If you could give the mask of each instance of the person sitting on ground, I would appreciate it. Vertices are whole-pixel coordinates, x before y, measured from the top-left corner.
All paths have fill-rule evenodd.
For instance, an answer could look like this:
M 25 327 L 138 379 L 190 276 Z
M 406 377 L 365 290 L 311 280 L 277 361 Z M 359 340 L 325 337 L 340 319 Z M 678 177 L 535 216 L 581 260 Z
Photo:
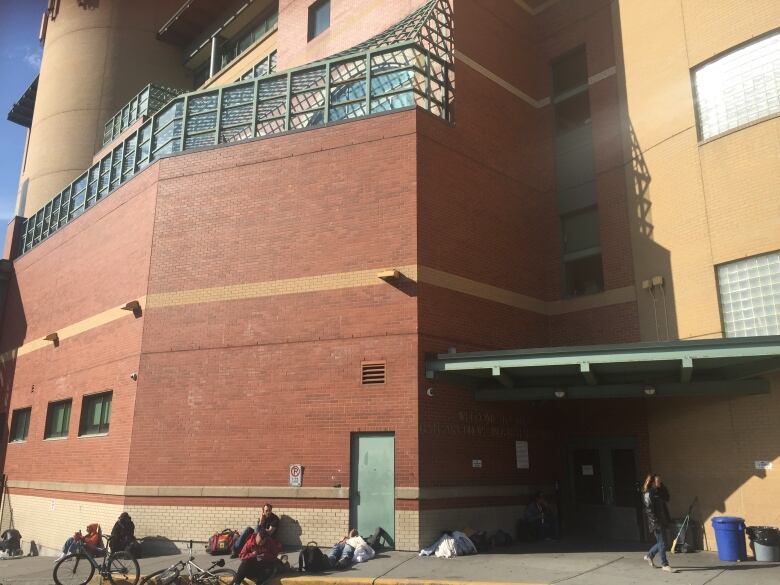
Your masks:
M 102 546 L 102 534 L 100 525 L 96 523 L 92 523 L 87 526 L 86 535 L 82 535 L 80 530 L 66 540 L 61 553 L 57 560 L 71 553 L 77 552 L 80 543 L 82 543 L 90 555 L 95 556 L 101 556 L 105 552 Z
M 547 503 L 542 493 L 539 491 L 533 494 L 531 501 L 526 507 L 524 514 L 525 523 L 528 523 L 535 538 L 539 539 L 554 540 L 558 540 L 558 524 L 556 515 L 553 509 Z
M 259 535 L 270 536 L 277 538 L 279 519 L 277 515 L 272 512 L 273 507 L 270 503 L 266 503 L 263 507 L 261 516 L 259 517 L 255 528 L 247 527 L 233 545 L 232 558 L 238 557 L 240 552 L 251 535 Z
M 257 583 L 263 582 L 272 576 L 281 568 L 281 561 L 276 557 L 282 550 L 281 544 L 276 538 L 258 531 L 245 544 L 240 553 L 241 563 L 238 569 L 235 583 L 241 584 L 244 578 L 252 579 Z
M 123 512 L 113 526 L 109 540 L 109 545 L 112 551 L 128 551 L 132 556 L 137 557 L 140 546 L 134 535 L 135 526 L 130 516 L 127 512 Z
M 6 553 L 10 556 L 21 549 L 21 535 L 18 530 L 12 528 L 4 531 L 0 536 L 0 552 Z
M 353 561 L 358 562 L 363 562 L 372 558 L 375 556 L 375 552 L 358 533 L 357 529 L 351 529 L 347 535 L 338 543 L 334 545 L 328 556 L 329 563 L 332 568 L 347 568 Z

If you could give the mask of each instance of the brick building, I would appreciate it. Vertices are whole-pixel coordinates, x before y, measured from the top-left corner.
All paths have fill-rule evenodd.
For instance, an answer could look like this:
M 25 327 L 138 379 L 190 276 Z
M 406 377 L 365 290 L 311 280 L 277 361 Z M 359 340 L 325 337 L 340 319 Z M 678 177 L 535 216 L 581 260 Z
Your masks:
M 658 0 L 650 13 L 644 3 L 621 0 L 286 0 L 87 2 L 51 0 L 44 19 L 41 74 L 8 116 L 29 129 L 15 219 L 6 233 L 1 377 L 6 425 L 2 519 L 47 550 L 57 549 L 74 528 L 96 520 L 108 527 L 123 509 L 133 516 L 139 534 L 201 540 L 219 528 L 250 524 L 264 501 L 275 503 L 287 544 L 336 541 L 350 525 L 387 528 L 400 549 L 414 550 L 448 528 L 513 529 L 531 492 L 542 489 L 558 500 L 566 534 L 597 532 L 603 538 L 640 539 L 635 484 L 650 469 L 664 475 L 673 492 L 672 512 L 680 516 L 696 496 L 699 521 L 721 513 L 744 516 L 752 524 L 780 524 L 778 461 L 780 398 L 780 145 L 780 8 L 776 2 Z M 293 485 L 293 465 L 302 466 L 301 485 Z

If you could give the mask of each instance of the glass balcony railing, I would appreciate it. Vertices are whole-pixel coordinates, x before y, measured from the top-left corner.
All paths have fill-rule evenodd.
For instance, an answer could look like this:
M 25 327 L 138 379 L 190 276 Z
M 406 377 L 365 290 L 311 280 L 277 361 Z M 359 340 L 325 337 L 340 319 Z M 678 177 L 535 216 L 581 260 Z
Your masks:
M 231 143 L 296 130 L 310 129 L 332 122 L 351 120 L 383 112 L 414 107 L 420 107 L 445 120 L 450 120 L 453 97 L 453 75 L 450 63 L 428 52 L 419 43 L 409 41 L 339 56 L 272 75 L 239 82 L 219 88 L 180 95 L 168 103 L 44 206 L 23 222 L 20 254 L 28 251 L 84 212 L 153 162 L 165 156 L 197 148 Z
M 141 117 L 152 115 L 176 96 L 181 94 L 186 90 L 175 89 L 149 84 L 105 124 L 103 142 L 104 146 L 115 139 Z

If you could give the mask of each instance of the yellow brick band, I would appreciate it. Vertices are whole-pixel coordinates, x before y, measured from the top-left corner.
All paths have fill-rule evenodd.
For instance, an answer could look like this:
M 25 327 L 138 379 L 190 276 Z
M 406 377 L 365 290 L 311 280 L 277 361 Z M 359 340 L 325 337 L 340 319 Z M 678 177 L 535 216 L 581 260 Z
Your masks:
M 526 295 L 421 265 L 412 264 L 392 267 L 381 267 L 368 270 L 327 274 L 303 277 L 152 294 L 137 299 L 142 310 L 214 302 L 219 302 L 337 290 L 370 286 L 389 286 L 386 282 L 376 276 L 381 272 L 395 269 L 406 279 L 435 286 L 542 315 L 557 315 L 636 301 L 636 292 L 633 285 L 572 299 L 556 301 L 545 301 Z M 57 332 L 60 341 L 131 315 L 133 313 L 120 307 L 114 307 L 75 323 L 61 328 Z M 0 364 L 48 346 L 53 342 L 43 339 L 36 339 L 0 355 Z

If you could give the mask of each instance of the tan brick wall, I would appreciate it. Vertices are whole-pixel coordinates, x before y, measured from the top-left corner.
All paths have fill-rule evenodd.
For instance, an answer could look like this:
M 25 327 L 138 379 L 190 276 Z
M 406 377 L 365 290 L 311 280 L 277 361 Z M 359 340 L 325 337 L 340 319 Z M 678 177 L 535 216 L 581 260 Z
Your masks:
M 158 506 L 129 505 L 125 508 L 136 524 L 136 535 L 141 536 L 160 535 L 174 541 L 205 541 L 212 534 L 225 528 L 232 528 L 241 532 L 246 526 L 255 526 L 260 509 L 253 507 Z M 349 509 L 288 508 L 275 507 L 274 511 L 280 518 L 280 527 L 279 538 L 285 545 L 297 546 L 313 541 L 324 547 L 339 541 L 349 529 Z
M 50 555 L 59 554 L 66 540 L 78 530 L 84 531 L 88 524 L 96 522 L 100 524 L 104 533 L 110 533 L 113 525 L 123 510 L 121 505 L 115 504 L 23 495 L 10 493 L 5 496 L 3 503 L 2 530 L 12 525 L 23 535 L 23 549 L 25 553 L 29 552 L 30 541 L 35 541 L 41 555 Z
M 416 550 L 420 548 L 420 512 L 415 510 L 396 510 L 395 515 L 395 542 L 396 550 Z
M 704 522 L 709 550 L 716 549 L 710 520 L 713 516 L 730 515 L 745 518 L 747 525 L 780 525 L 780 451 L 780 427 L 776 424 L 780 416 L 780 373 L 771 378 L 771 394 L 730 398 L 697 398 L 658 400 L 648 408 L 652 470 L 662 475 L 671 492 L 670 511 L 673 517 L 683 517 L 694 498 L 699 498 L 693 513 L 695 519 Z M 774 470 L 755 470 L 755 461 L 774 461 Z

